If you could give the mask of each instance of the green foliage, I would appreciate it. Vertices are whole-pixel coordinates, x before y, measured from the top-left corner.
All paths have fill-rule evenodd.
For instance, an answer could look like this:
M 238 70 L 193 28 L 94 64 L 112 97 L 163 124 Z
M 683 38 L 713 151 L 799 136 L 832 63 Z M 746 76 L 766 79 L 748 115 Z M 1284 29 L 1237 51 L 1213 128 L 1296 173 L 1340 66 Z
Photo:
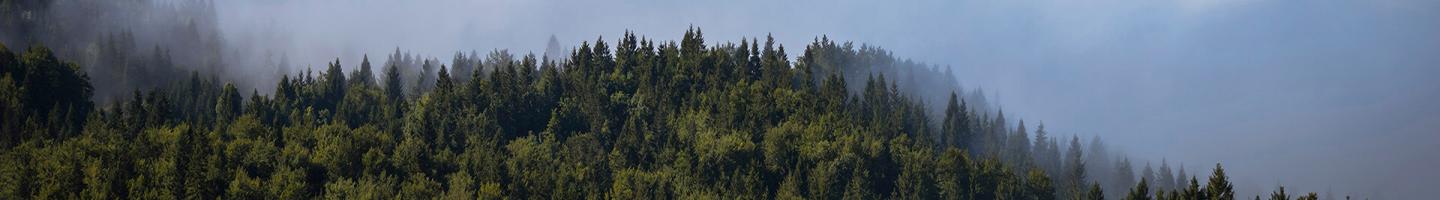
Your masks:
M 1027 199 L 1050 200 L 1056 199 L 1055 190 L 1049 177 L 1045 174 L 1043 170 L 1037 169 L 1031 169 L 1028 174 L 1026 189 L 1032 191 Z
M 1127 196 L 1123 199 L 1128 200 L 1148 200 L 1152 199 L 1151 193 L 1149 187 L 1148 180 L 1141 179 L 1133 189 L 1131 189 Z
M 4 95 L 0 102 L 0 126 L 0 130 L 5 134 L 0 137 L 0 147 L 13 147 L 27 141 L 57 140 L 74 136 L 79 133 L 88 114 L 93 108 L 90 98 L 93 93 L 93 89 L 89 81 L 89 76 L 74 63 L 59 60 L 50 49 L 38 46 L 31 48 L 19 55 L 11 52 L 0 44 L 0 95 Z
M 395 52 L 376 81 L 367 55 L 347 78 L 337 58 L 324 71 L 282 76 L 272 95 L 252 91 L 247 101 L 237 86 L 193 73 L 188 77 L 146 92 L 134 91 L 132 99 L 94 108 L 86 75 L 39 46 L 17 56 L 0 46 L 0 131 L 4 131 L 0 163 L 0 199 L 308 199 L 830 199 L 1103 199 L 1101 187 L 1087 176 L 1078 138 L 1073 138 L 1063 160 L 1056 140 L 1038 125 L 1033 144 L 1023 123 L 1012 132 L 1001 113 L 992 118 L 984 102 L 962 97 L 950 72 L 896 58 L 882 49 L 818 39 L 792 62 L 784 48 L 768 37 L 763 47 L 755 40 L 707 45 L 699 28 L 687 30 L 680 42 L 656 42 L 627 33 L 612 46 L 602 39 L 583 43 L 565 61 L 537 61 L 533 55 L 518 58 L 500 49 L 483 58 L 459 53 L 452 69 L 431 59 L 418 59 Z M 1207 188 L 1200 191 L 1194 180 L 1184 192 L 1161 192 L 1196 199 L 1234 196 L 1219 165 Z M 1150 199 L 1144 179 L 1130 195 L 1134 199 Z M 926 102 L 946 102 L 943 111 L 927 109 Z M 1118 172 L 1134 180 L 1126 159 Z
M 1105 199 L 1105 195 L 1102 190 L 1100 184 L 1096 183 L 1094 184 L 1089 184 L 1091 185 L 1083 198 L 1078 198 L 1080 199 L 1093 200 L 1103 200 Z
M 1279 188 L 1271 194 L 1269 198 L 1271 200 L 1291 200 L 1291 197 L 1286 193 L 1285 189 L 1282 185 L 1281 187 L 1277 187 Z
M 1218 163 L 1217 163 L 1205 189 L 1206 195 L 1212 199 L 1227 200 L 1233 200 L 1235 195 L 1231 184 L 1228 180 L 1228 178 L 1222 166 Z

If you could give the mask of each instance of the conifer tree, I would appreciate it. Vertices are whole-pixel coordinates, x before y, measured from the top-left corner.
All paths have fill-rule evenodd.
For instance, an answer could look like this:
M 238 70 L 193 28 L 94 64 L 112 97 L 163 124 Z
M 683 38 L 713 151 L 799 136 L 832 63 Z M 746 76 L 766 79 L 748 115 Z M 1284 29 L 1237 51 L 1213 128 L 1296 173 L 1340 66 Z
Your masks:
M 1111 154 L 1101 139 L 1098 134 L 1092 137 L 1087 147 L 1088 148 L 1086 160 L 1089 177 L 1095 181 L 1105 184 L 1112 182 L 1110 174 L 1115 168 L 1113 161 L 1111 161 Z
M 1175 177 L 1169 165 L 1168 164 L 1168 160 L 1162 158 L 1162 165 L 1160 166 L 1156 182 L 1157 186 L 1160 190 L 1173 190 L 1177 188 L 1174 183 L 1175 183 Z
M 1051 200 L 1056 199 L 1055 191 L 1052 180 L 1045 174 L 1043 170 L 1031 168 L 1027 174 L 1026 190 L 1030 191 L 1028 196 L 1033 199 L 1045 200 L 1046 199 Z
M 1205 191 L 1210 199 L 1227 200 L 1233 200 L 1235 195 L 1231 184 L 1228 180 L 1228 176 L 1226 175 L 1222 166 L 1218 162 L 1210 177 L 1207 185 Z
M 1156 174 L 1152 167 L 1151 163 L 1147 162 L 1144 168 L 1141 170 L 1140 175 L 1141 179 L 1150 182 L 1154 183 L 1153 182 L 1157 181 L 1155 175 Z
M 1043 122 L 1036 127 L 1035 138 L 1032 153 L 1034 157 L 1036 165 L 1048 171 L 1055 171 L 1058 166 L 1056 166 L 1059 159 L 1049 159 L 1053 156 L 1059 156 L 1050 154 L 1059 150 L 1051 149 L 1050 143 L 1053 143 L 1053 138 L 1049 137 L 1047 131 L 1045 130 Z
M 1149 200 L 1153 198 L 1150 194 L 1148 183 L 1146 179 L 1141 179 L 1138 183 L 1128 194 L 1124 199 L 1129 200 Z
M 1099 182 L 1096 182 L 1092 184 L 1088 184 L 1090 185 L 1088 191 L 1083 199 L 1090 200 L 1104 200 L 1105 198 L 1105 194 L 1104 194 Z
M 354 84 L 364 85 L 369 86 L 375 86 L 375 74 L 373 74 L 372 67 L 367 55 L 362 55 L 362 61 L 358 70 L 358 71 L 353 72 L 351 76 L 349 77 Z
M 968 148 L 970 136 L 969 129 L 969 119 L 967 115 L 968 112 L 964 100 L 958 99 L 956 93 L 952 92 L 950 99 L 945 111 L 945 118 L 942 127 L 942 141 L 945 146 L 964 148 Z
M 1208 195 L 1198 186 L 1198 180 L 1194 177 L 1190 177 L 1190 180 L 1186 187 L 1182 190 L 1180 196 L 1185 199 L 1189 199 L 1198 200 L 1208 199 Z
M 385 77 L 384 81 L 385 85 L 384 90 L 387 101 L 388 100 L 391 102 L 396 102 L 404 98 L 404 92 L 403 81 L 401 75 L 399 71 L 399 67 L 395 65 L 391 65 L 386 68 Z
M 1290 196 L 1286 192 L 1284 187 L 1283 186 L 1279 186 L 1277 190 L 1273 192 L 1272 193 L 1269 198 L 1269 200 L 1291 200 Z
M 1114 174 L 1114 185 L 1111 186 L 1112 190 L 1128 190 L 1136 181 L 1135 172 L 1130 161 L 1127 157 L 1123 157 L 1117 164 L 1116 171 Z
M 1186 183 L 1186 179 L 1191 176 L 1187 174 L 1184 168 L 1183 162 L 1179 165 L 1179 169 L 1177 174 L 1175 177 L 1175 185 L 1174 183 L 1175 188 L 1180 189 L 1185 188 L 1190 186 L 1188 181 Z
M 221 91 L 221 95 L 216 104 L 215 111 L 217 115 L 217 120 L 220 122 L 224 122 L 232 120 L 240 114 L 242 110 L 242 102 L 243 100 L 237 90 L 238 90 L 232 83 L 226 83 Z
M 1087 182 L 1086 165 L 1081 145 L 1077 136 L 1073 136 L 1066 155 L 1067 157 L 1065 174 L 1067 189 L 1070 190 L 1069 194 L 1081 198 L 1086 189 L 1085 184 Z
M 1030 140 L 1026 126 L 1023 119 L 1018 122 L 1018 125 L 1012 136 L 1008 137 L 1008 155 L 1010 155 L 1010 161 L 1022 166 L 1032 163 L 1031 156 L 1031 147 Z

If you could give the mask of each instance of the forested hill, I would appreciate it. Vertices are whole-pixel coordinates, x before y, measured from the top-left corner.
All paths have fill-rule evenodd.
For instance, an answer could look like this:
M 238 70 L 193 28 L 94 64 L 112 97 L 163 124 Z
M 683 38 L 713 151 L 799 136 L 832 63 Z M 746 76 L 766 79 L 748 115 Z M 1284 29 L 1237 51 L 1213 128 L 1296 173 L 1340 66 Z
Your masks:
M 692 29 L 677 42 L 639 39 L 629 32 L 612 44 L 603 39 L 580 44 L 567 58 L 552 60 L 494 52 L 484 60 L 469 55 L 448 66 L 422 61 L 435 75 L 403 76 L 400 62 L 375 67 L 367 57 L 351 72 L 344 72 L 338 59 L 325 71 L 283 76 L 271 95 L 245 90 L 198 73 L 154 90 L 136 92 L 126 101 L 91 103 L 93 87 L 83 70 L 38 46 L 19 52 L 0 47 L 0 130 L 4 133 L 0 157 L 0 198 L 7 199 L 213 199 L 432 199 L 843 199 L 1233 199 L 1236 194 L 1218 163 L 1208 178 L 1173 174 L 1167 166 L 1157 174 L 1148 167 L 1137 178 L 1127 158 L 1112 169 L 1110 161 L 1086 164 L 1112 154 L 1087 155 L 1079 138 L 1067 139 L 1048 135 L 1043 125 L 1010 125 L 1002 111 L 993 115 L 961 98 L 952 75 L 936 68 L 898 59 L 883 50 L 817 39 L 791 60 L 785 49 L 768 40 L 707 45 L 700 30 Z M 1275 196 L 1290 199 L 1281 189 Z

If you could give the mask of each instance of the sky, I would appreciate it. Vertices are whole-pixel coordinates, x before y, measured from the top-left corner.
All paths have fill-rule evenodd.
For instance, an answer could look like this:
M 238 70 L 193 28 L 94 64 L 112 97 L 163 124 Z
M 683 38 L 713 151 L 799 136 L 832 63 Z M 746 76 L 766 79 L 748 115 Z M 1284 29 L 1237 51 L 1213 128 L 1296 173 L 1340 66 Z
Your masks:
M 1440 180 L 1440 84 L 1440 19 L 1440 0 L 1169 0 L 1072 0 L 758 1 L 568 1 L 475 1 L 321 0 L 299 1 L 216 1 L 220 26 L 226 38 L 288 54 L 295 64 L 320 66 L 339 57 L 348 68 L 364 54 L 388 54 L 398 48 L 447 60 L 457 51 L 508 49 L 512 52 L 541 54 L 551 34 L 567 46 L 603 38 L 609 43 L 628 30 L 650 39 L 677 40 L 688 26 L 700 27 L 710 43 L 773 35 L 794 57 L 815 37 L 881 46 L 898 56 L 954 69 L 966 88 L 983 88 L 1011 116 L 1018 116 L 1031 123 L 1043 122 L 1054 135 L 1098 136 L 1138 160 L 1182 162 L 1187 171 L 1204 176 L 1217 162 L 1224 164 L 1242 197 L 1266 193 L 1283 183 L 1289 191 L 1308 191 L 1386 199 L 1422 199 Z

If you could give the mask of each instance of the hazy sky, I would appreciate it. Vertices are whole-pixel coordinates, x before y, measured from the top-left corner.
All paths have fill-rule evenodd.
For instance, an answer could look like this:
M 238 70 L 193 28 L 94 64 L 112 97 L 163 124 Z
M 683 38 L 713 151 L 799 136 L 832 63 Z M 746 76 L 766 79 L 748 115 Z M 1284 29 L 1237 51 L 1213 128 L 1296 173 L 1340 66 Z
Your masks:
M 1101 135 L 1108 143 L 1140 159 L 1182 161 L 1186 170 L 1203 178 L 1216 161 L 1224 163 L 1243 197 L 1269 191 L 1277 184 L 1285 184 L 1289 191 L 1323 192 L 1332 187 L 1336 197 L 1351 195 L 1416 200 L 1440 183 L 1440 76 L 1440 1 L 1420 0 L 1179 0 L 1098 0 L 826 1 L 422 1 L 375 0 L 355 1 L 325 0 L 303 1 L 257 0 L 216 2 L 225 38 L 292 54 L 292 63 L 318 66 L 339 56 L 348 68 L 363 54 L 386 54 L 398 47 L 448 60 L 455 51 L 502 49 L 539 54 L 551 33 L 568 46 L 603 36 L 611 43 L 627 29 L 652 38 L 676 41 L 687 26 L 701 26 L 709 43 L 773 34 L 794 57 L 816 36 L 881 46 L 914 60 L 953 67 L 966 87 L 986 87 L 1012 117 L 1017 114 L 1031 124 L 1042 120 L 1053 134 Z

